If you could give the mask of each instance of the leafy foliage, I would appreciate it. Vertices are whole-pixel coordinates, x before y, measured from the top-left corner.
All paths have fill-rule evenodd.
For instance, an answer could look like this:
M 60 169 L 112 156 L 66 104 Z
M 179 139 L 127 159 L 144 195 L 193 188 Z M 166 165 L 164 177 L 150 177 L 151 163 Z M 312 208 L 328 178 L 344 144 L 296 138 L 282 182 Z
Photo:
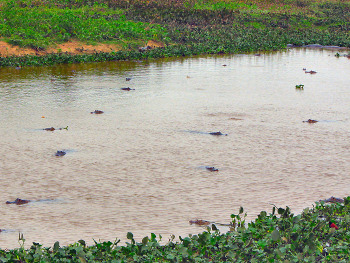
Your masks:
M 244 1 L 201 0 L 69 0 L 4 0 L 0 7 L 0 36 L 12 44 L 42 50 L 53 44 L 75 39 L 85 42 L 116 42 L 124 47 L 123 51 L 110 54 L 78 55 L 74 57 L 68 54 L 58 55 L 49 55 L 45 57 L 35 58 L 28 56 L 20 59 L 12 58 L 1 59 L 0 66 L 17 65 L 34 65 L 60 63 L 73 63 L 89 61 L 101 61 L 123 59 L 139 59 L 207 54 L 237 53 L 276 50 L 283 48 L 288 44 L 303 45 L 312 44 L 350 46 L 350 3 L 344 2 L 306 0 L 260 1 L 256 0 Z M 148 50 L 139 55 L 138 47 L 149 40 L 157 40 L 166 44 L 165 48 L 157 50 Z
M 87 6 L 79 8 L 63 8 L 25 5 L 21 2 L 9 1 L 1 7 L 0 18 L 0 35 L 6 38 L 11 44 L 38 49 L 44 49 L 51 44 L 65 42 L 74 39 L 93 42 L 114 41 L 124 41 L 138 39 L 161 39 L 166 37 L 166 30 L 158 25 L 152 25 L 148 23 L 137 22 L 126 20 L 122 10 L 118 9 L 113 10 L 111 9 L 105 10 L 105 5 L 94 5 L 92 8 Z
M 350 220 L 350 197 L 346 197 L 344 202 L 329 205 L 322 202 L 316 203 L 312 209 L 306 208 L 300 215 L 294 215 L 289 207 L 283 208 L 273 207 L 271 214 L 262 211 L 255 220 L 247 224 L 245 222 L 245 213 L 241 207 L 238 214 L 232 214 L 232 231 L 221 234 L 213 224 L 212 229 L 208 227 L 204 232 L 186 237 L 179 237 L 179 241 L 175 242 L 174 237 L 165 245 L 160 245 L 161 235 L 158 242 L 156 235 L 152 233 L 150 237 L 144 237 L 140 243 L 135 240 L 132 233 L 127 233 L 128 242 L 123 246 L 118 245 L 120 240 L 101 242 L 97 242 L 92 246 L 86 246 L 85 241 L 80 240 L 76 243 L 63 247 L 56 241 L 52 247 L 46 248 L 36 242 L 27 250 L 23 249 L 24 239 L 20 234 L 21 248 L 11 250 L 0 250 L 0 262 L 225 262 L 336 262 L 350 262 L 350 252 L 348 248 L 350 244 L 349 226 Z M 333 222 L 338 226 L 337 230 L 329 226 L 329 222 Z

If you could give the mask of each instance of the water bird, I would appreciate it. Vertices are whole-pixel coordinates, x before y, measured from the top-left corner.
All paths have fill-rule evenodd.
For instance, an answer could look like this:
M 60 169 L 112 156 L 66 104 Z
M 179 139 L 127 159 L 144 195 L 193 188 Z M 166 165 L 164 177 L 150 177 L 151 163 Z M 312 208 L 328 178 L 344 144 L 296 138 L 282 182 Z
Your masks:
M 126 81 L 130 81 L 131 79 L 132 78 L 128 77 L 127 76 Z

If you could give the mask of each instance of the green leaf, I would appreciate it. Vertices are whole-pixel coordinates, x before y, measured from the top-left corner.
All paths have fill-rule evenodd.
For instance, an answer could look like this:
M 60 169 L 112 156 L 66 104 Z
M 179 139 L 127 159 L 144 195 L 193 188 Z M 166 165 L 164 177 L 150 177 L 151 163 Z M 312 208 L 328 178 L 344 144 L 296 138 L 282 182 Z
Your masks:
M 277 241 L 280 240 L 281 237 L 279 231 L 276 229 L 271 233 L 271 237 L 273 241 Z
M 242 214 L 244 211 L 243 207 L 240 207 L 239 214 Z
M 142 239 L 142 243 L 144 246 L 147 245 L 147 244 L 149 240 L 148 236 L 147 236 Z
M 285 211 L 285 209 L 281 208 L 278 209 L 278 214 L 282 215 Z
M 86 242 L 83 240 L 79 240 L 78 243 L 79 243 L 83 246 L 85 247 L 86 246 Z
M 265 211 L 261 211 L 259 216 L 262 218 L 265 218 L 267 216 L 267 212 Z
M 133 238 L 133 233 L 129 232 L 127 234 L 127 239 L 132 240 Z
M 54 244 L 53 248 L 53 252 L 56 253 L 58 250 L 60 246 L 59 245 L 59 241 L 56 241 Z
M 151 233 L 151 239 L 153 242 L 156 238 L 156 235 L 153 233 Z
M 188 255 L 189 255 L 186 247 L 182 247 L 179 249 L 179 253 L 184 257 L 188 257 Z
M 215 224 L 212 224 L 212 230 L 214 231 L 218 231 L 218 229 Z
M 278 256 L 283 257 L 283 253 L 278 249 L 275 250 L 275 251 Z

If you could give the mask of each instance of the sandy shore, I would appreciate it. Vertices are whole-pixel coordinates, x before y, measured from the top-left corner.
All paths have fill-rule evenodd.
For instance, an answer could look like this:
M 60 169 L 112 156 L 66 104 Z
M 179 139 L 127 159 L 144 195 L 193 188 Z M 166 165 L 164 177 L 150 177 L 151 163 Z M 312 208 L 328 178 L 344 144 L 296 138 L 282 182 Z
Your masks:
M 0 41 L 0 57 L 17 56 L 34 55 L 41 56 L 46 55 L 51 53 L 55 53 L 66 52 L 73 55 L 86 54 L 92 54 L 98 52 L 104 52 L 108 53 L 109 52 L 118 51 L 122 49 L 121 46 L 113 44 L 108 44 L 100 43 L 96 45 L 88 45 L 78 41 L 71 41 L 61 44 L 57 44 L 56 46 L 48 48 L 45 50 L 37 50 L 29 48 L 23 48 L 18 46 L 14 46 L 7 43 L 3 41 Z M 149 46 L 153 48 L 160 47 L 164 47 L 164 44 L 157 41 L 149 40 L 145 46 Z

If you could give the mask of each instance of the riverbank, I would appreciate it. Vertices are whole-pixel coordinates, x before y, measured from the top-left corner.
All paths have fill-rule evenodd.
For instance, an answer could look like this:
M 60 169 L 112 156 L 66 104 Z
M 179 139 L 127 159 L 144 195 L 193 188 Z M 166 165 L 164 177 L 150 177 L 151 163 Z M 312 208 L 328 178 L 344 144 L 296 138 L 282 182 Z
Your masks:
M 350 22 L 350 8 L 348 3 L 333 1 L 302 0 L 294 2 L 285 0 L 280 3 L 265 1 L 251 1 L 237 2 L 212 0 L 172 1 L 96 1 L 93 5 L 88 1 L 45 1 L 23 0 L 21 1 L 5 1 L 0 7 L 0 35 L 5 44 L 2 41 L 0 53 L 0 66 L 43 65 L 61 63 L 75 63 L 89 61 L 96 61 L 155 58 L 177 56 L 188 56 L 202 54 L 220 54 L 269 51 L 285 48 L 287 44 L 304 45 L 311 44 L 332 45 L 350 48 L 349 28 Z M 156 51 L 147 48 L 149 40 L 160 44 L 163 48 Z M 15 58 L 21 55 L 21 59 Z
M 180 241 L 174 241 L 175 236 L 165 245 L 160 244 L 162 237 L 157 237 L 153 232 L 150 236 L 144 237 L 139 243 L 135 240 L 132 233 L 127 233 L 128 242 L 124 245 L 119 244 L 120 240 L 101 242 L 97 242 L 92 246 L 86 246 L 84 239 L 63 248 L 57 241 L 52 247 L 46 248 L 35 242 L 28 250 L 24 249 L 25 238 L 19 234 L 20 248 L 11 250 L 0 250 L 0 261 L 5 262 L 301 262 L 348 262 L 350 258 L 349 246 L 350 196 L 340 203 L 327 204 L 322 201 L 315 204 L 313 208 L 307 208 L 299 215 L 294 215 L 288 207 L 284 208 L 273 207 L 272 213 L 261 212 L 255 220 L 246 225 L 245 219 L 246 215 L 242 207 L 237 214 L 232 214 L 231 231 L 227 233 L 220 233 L 214 224 L 198 235 L 192 235 L 185 237 L 179 237 Z

